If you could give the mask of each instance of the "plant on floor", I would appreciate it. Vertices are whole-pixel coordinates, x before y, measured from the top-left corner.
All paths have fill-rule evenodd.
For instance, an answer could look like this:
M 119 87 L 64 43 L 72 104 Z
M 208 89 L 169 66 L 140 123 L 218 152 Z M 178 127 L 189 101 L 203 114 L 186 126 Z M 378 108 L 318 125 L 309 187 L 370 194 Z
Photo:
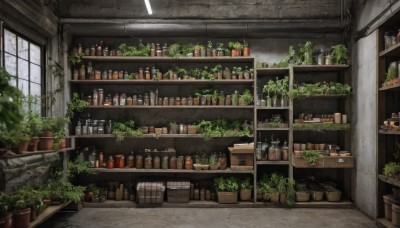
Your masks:
M 135 126 L 135 122 L 132 120 L 128 120 L 130 121 L 118 121 L 113 124 L 112 130 L 112 134 L 116 137 L 116 141 L 119 143 L 123 141 L 125 138 L 130 137 L 142 137 L 143 135 L 142 131 L 140 129 L 136 129 Z
M 22 101 L 23 95 L 21 91 L 16 87 L 11 85 L 10 82 L 11 78 L 7 71 L 4 68 L 0 67 L 0 125 L 5 125 L 6 130 L 12 130 L 13 127 L 18 124 L 23 120 L 24 114 L 22 108 Z
M 347 64 L 348 58 L 348 50 L 346 46 L 342 44 L 338 44 L 331 47 L 332 51 L 331 55 L 333 59 L 334 63 L 339 64 Z
M 307 150 L 303 151 L 300 158 L 304 159 L 308 165 L 313 166 L 317 165 L 318 160 L 323 157 L 320 152 L 319 152 L 315 150 Z
M 384 175 L 392 177 L 397 177 L 400 172 L 400 164 L 399 164 L 395 162 L 391 162 L 387 164 L 384 167 L 383 171 Z

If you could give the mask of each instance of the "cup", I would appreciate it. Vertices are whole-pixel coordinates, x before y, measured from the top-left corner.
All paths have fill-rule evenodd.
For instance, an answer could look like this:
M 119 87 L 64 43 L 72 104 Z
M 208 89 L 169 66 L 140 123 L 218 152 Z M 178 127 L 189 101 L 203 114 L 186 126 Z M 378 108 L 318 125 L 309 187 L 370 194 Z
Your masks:
M 341 113 L 334 113 L 334 123 L 339 124 L 342 122 L 342 120 L 341 122 L 342 117 Z

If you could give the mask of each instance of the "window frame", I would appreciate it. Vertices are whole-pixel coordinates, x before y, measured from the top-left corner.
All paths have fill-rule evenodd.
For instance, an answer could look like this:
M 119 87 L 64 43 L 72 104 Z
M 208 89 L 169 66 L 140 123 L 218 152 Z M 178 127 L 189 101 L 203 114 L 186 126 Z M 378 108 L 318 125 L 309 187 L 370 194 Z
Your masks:
M 29 95 L 31 95 L 31 83 L 37 83 L 32 81 L 31 76 L 31 64 L 34 64 L 40 67 L 40 96 L 43 97 L 46 93 L 46 82 L 45 75 L 46 71 L 45 50 L 46 50 L 45 45 L 41 45 L 30 38 L 13 29 L 12 27 L 8 26 L 5 22 L 0 20 L 0 36 L 1 41 L 0 46 L 0 65 L 5 68 L 5 53 L 6 55 L 5 46 L 5 30 L 6 30 L 16 35 L 16 55 L 7 52 L 7 54 L 12 55 L 16 57 L 16 75 L 11 76 L 16 78 L 16 87 L 18 88 L 20 79 L 18 73 L 18 59 L 24 60 L 28 62 L 28 68 L 29 76 L 28 80 L 29 86 Z M 18 38 L 22 38 L 24 40 L 28 42 L 28 58 L 24 59 L 18 56 Z M 36 45 L 40 50 L 40 63 L 39 65 L 35 63 L 31 62 L 31 55 L 30 57 L 31 49 L 30 44 Z M 42 103 L 40 109 L 41 115 L 45 115 L 46 109 Z M 32 106 L 29 106 L 29 110 L 31 110 Z M 24 78 L 20 80 L 25 80 Z

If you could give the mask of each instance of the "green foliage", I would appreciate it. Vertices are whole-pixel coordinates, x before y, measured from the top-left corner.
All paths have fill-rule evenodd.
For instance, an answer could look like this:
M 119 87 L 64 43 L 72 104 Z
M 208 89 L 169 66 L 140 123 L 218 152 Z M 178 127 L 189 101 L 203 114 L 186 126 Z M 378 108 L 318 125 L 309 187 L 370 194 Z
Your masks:
M 391 162 L 387 164 L 386 164 L 383 171 L 384 173 L 384 175 L 396 175 L 400 173 L 400 164 L 399 164 L 395 162 Z
M 77 186 L 72 185 L 70 182 L 67 182 L 60 179 L 54 180 L 56 179 L 51 179 L 44 185 L 43 190 L 51 197 L 52 201 L 66 202 L 67 201 L 75 202 L 79 202 L 82 198 L 84 195 L 85 187 Z
M 133 120 L 129 120 L 124 122 L 123 121 L 119 121 L 114 123 L 112 129 L 112 134 L 116 137 L 116 141 L 119 143 L 123 141 L 125 138 L 130 137 L 142 137 L 143 135 L 141 130 L 135 128 L 135 124 Z
M 217 165 L 218 163 L 218 158 L 216 154 L 211 154 L 209 157 L 209 164 L 212 165 Z
M 129 46 L 125 43 L 120 44 L 118 48 L 118 49 L 122 54 L 124 56 L 150 56 L 150 44 L 144 44 L 140 41 L 138 45 L 136 46 Z
M 251 92 L 247 89 L 240 95 L 239 100 L 247 105 L 250 105 L 253 101 L 253 96 Z
M 42 196 L 40 192 L 36 190 L 29 186 L 26 186 L 22 187 L 12 194 L 11 199 L 12 204 L 15 209 L 23 209 L 31 207 L 41 203 L 42 199 Z
M 298 56 L 301 60 L 301 64 L 304 65 L 311 65 L 313 64 L 312 51 L 313 44 L 309 41 L 305 41 L 307 42 L 303 45 L 300 44 L 299 47 L 299 52 Z
M 336 82 L 331 82 L 329 83 L 325 82 L 321 82 L 323 83 L 317 82 L 319 83 L 309 84 L 304 84 L 300 86 L 298 85 L 294 85 L 294 88 L 290 91 L 288 93 L 289 98 L 293 99 L 297 99 L 303 97 L 308 97 L 314 95 L 326 95 L 330 94 L 341 95 L 346 95 L 351 93 L 351 86 L 347 84 L 343 84 Z
M 385 82 L 387 82 L 397 78 L 397 70 L 395 68 L 389 67 L 387 71 Z
M 175 43 L 172 44 L 168 46 L 167 55 L 170 57 L 181 57 L 180 49 L 181 47 L 179 44 Z
M 42 119 L 43 126 L 42 131 L 49 131 L 54 133 L 58 133 L 63 131 L 64 129 L 65 131 L 65 124 L 69 123 L 69 120 L 70 119 L 57 116 L 53 117 L 46 117 Z
M 0 218 L 4 217 L 11 208 L 12 206 L 11 197 L 12 196 L 4 192 L 0 192 Z
M 332 51 L 331 55 L 333 59 L 334 63 L 339 64 L 347 64 L 348 56 L 348 50 L 345 45 L 341 44 L 339 44 L 331 47 Z
M 306 150 L 302 152 L 301 157 L 301 158 L 305 160 L 307 164 L 311 166 L 316 165 L 317 165 L 318 159 L 323 157 L 320 152 L 319 152 L 315 150 Z
M 246 122 L 242 124 L 237 120 L 230 123 L 226 120 L 219 118 L 216 120 L 208 121 L 204 120 L 200 121 L 197 125 L 198 128 L 202 135 L 205 140 L 209 140 L 214 137 L 244 137 L 242 136 L 250 137 L 251 133 L 251 131 L 250 127 L 247 123 L 247 120 Z
M 225 191 L 230 192 L 237 192 L 239 189 L 239 184 L 238 180 L 234 177 L 230 177 L 226 178 L 223 177 L 219 177 L 214 179 L 214 184 L 218 191 L 223 192 Z
M 83 53 L 74 53 L 76 54 L 72 54 L 68 56 L 68 59 L 69 63 L 73 65 L 73 66 L 77 66 L 81 65 L 83 57 Z
M 7 129 L 4 125 L 0 125 L 0 142 L 8 148 L 17 148 L 26 140 L 30 140 L 30 132 L 27 124 L 26 121 L 25 121 L 16 125 L 11 129 Z
M 76 112 L 82 112 L 87 105 L 88 107 L 88 102 L 84 100 L 80 99 L 79 94 L 76 92 L 74 92 L 72 96 L 72 97 L 71 101 L 67 104 L 67 108 L 66 117 L 67 118 L 70 120 L 73 118 Z
M 232 95 L 232 105 L 238 105 L 239 97 L 239 93 L 236 89 Z
M 91 174 L 95 174 L 95 172 L 91 171 L 89 168 L 89 162 L 87 161 L 81 161 L 80 159 L 76 159 L 73 161 L 68 161 L 67 166 L 68 173 L 67 176 L 72 176 L 76 174 L 80 174 L 84 173 Z
M 235 41 L 237 42 L 229 42 L 228 45 L 231 50 L 234 49 L 243 49 L 243 44 L 239 42 Z
M 349 130 L 350 128 L 350 124 L 346 124 L 326 123 L 304 123 L 302 124 L 296 123 L 293 124 L 293 128 L 294 130 L 307 131 L 323 132 L 332 131 L 338 131 Z
M 31 137 L 38 137 L 42 131 L 43 126 L 42 119 L 39 113 L 38 113 L 34 111 L 30 110 L 27 115 L 26 118 L 29 131 Z
M 9 84 L 11 77 L 5 69 L 0 67 L 0 125 L 5 125 L 6 130 L 12 130 L 13 127 L 17 125 L 23 120 L 22 99 L 23 95 L 21 91 L 17 88 Z
M 264 196 L 265 201 L 266 200 L 270 199 L 272 195 L 276 194 L 277 192 L 286 194 L 286 202 L 285 202 L 287 206 L 293 206 L 295 201 L 295 191 L 294 187 L 295 185 L 295 181 L 291 178 L 284 177 L 283 175 L 276 173 L 269 174 L 271 175 L 263 174 L 263 175 L 260 179 L 257 184 L 257 191 L 262 192 Z
M 251 182 L 251 178 L 247 177 L 247 178 L 240 180 L 239 185 L 240 189 L 251 189 L 253 188 L 253 184 Z
M 272 93 L 275 96 L 282 95 L 280 96 L 286 97 L 288 93 L 288 84 L 289 84 L 287 75 L 283 79 L 279 79 L 278 76 L 275 81 L 273 80 L 269 80 L 268 83 L 264 85 L 263 90 L 264 93 L 267 93 L 267 97 L 270 97 Z

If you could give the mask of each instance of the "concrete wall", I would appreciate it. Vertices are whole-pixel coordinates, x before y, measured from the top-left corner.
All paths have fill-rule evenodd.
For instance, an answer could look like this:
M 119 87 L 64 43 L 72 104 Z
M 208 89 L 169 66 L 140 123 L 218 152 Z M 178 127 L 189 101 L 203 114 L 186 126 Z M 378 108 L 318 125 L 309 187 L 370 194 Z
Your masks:
M 377 54 L 376 39 L 376 31 L 367 37 L 361 39 L 354 45 L 352 50 L 353 54 L 353 60 L 352 58 L 353 67 L 352 71 L 353 87 L 352 121 L 354 126 L 352 130 L 352 143 L 353 153 L 356 158 L 356 172 L 353 172 L 353 179 L 352 184 L 353 194 L 353 198 L 357 207 L 372 218 L 376 217 L 376 198 L 377 194 L 376 189 L 376 174 L 377 170 L 376 163 L 376 147 L 377 143 L 376 136 L 377 122 L 376 124 L 377 115 L 376 110 L 377 104 L 376 73 L 377 65 L 376 58 Z

